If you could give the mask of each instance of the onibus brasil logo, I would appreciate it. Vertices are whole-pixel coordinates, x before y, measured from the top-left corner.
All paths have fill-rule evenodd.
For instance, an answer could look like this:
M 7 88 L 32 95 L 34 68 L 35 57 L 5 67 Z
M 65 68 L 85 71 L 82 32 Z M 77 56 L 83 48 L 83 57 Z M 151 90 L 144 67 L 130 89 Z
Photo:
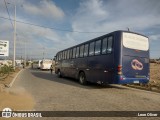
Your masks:
M 9 108 L 4 108 L 2 111 L 2 117 L 8 118 L 12 117 L 12 110 Z
M 15 117 L 42 117 L 41 113 L 35 112 L 36 111 L 30 112 L 26 112 L 28 111 L 24 112 L 25 111 L 21 112 L 15 112 L 11 110 L 13 109 L 9 108 L 4 108 L 2 111 L 2 117 L 6 118 Z

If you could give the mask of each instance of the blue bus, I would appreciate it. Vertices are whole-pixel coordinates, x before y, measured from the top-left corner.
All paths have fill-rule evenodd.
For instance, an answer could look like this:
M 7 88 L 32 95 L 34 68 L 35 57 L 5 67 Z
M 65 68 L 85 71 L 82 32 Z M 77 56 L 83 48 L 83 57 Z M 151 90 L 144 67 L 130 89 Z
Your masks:
M 71 77 L 79 80 L 80 84 L 85 84 L 89 81 L 90 82 L 101 84 L 128 84 L 137 83 L 135 84 L 141 83 L 145 84 L 149 82 L 149 41 L 148 37 L 145 36 L 138 33 L 131 32 L 129 31 L 125 31 L 119 30 L 96 38 L 77 45 L 64 50 L 58 52 L 55 57 L 56 61 L 55 69 L 55 73 L 60 77 Z

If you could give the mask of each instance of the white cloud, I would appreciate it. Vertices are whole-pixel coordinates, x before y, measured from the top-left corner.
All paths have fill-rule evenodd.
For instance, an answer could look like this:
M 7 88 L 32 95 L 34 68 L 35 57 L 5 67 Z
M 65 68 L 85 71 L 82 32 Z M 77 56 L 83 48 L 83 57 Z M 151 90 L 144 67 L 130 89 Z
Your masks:
M 46 41 L 49 41 L 49 43 L 53 44 L 54 47 L 54 42 L 58 44 L 61 44 L 61 39 L 57 33 L 50 29 L 47 29 L 39 27 L 29 26 L 24 24 L 18 23 L 17 24 L 17 34 L 16 47 L 17 55 L 21 55 L 20 54 L 24 55 L 24 51 L 25 43 L 26 43 L 27 52 L 29 55 L 30 51 L 35 55 L 40 54 L 42 54 L 42 48 L 45 47 L 47 52 L 47 46 Z M 1 39 L 5 40 L 9 40 L 10 42 L 10 54 L 12 57 L 13 51 L 13 31 L 9 21 L 3 21 L 2 24 L 3 29 L 0 29 L 1 37 Z M 53 55 L 51 56 L 52 58 L 57 51 L 54 50 Z M 51 50 L 47 53 L 51 53 L 52 52 Z M 24 20 L 20 19 L 22 20 L 20 21 L 26 21 Z
M 25 40 L 33 44 L 27 44 L 27 48 L 32 48 L 27 50 L 32 52 L 34 55 L 38 54 L 42 54 L 43 50 L 41 49 L 44 47 L 46 48 L 46 52 L 52 56 L 58 51 L 72 46 L 85 41 L 107 33 L 120 29 L 125 30 L 129 27 L 131 31 L 141 31 L 141 33 L 146 32 L 151 33 L 149 37 L 152 40 L 156 41 L 160 39 L 160 37 L 158 33 L 155 34 L 153 28 L 158 25 L 160 25 L 160 2 L 156 0 L 143 0 L 139 1 L 135 0 L 112 0 L 110 1 L 94 0 L 81 1 L 79 8 L 77 8 L 77 11 L 70 20 L 71 27 L 73 31 L 90 32 L 98 32 L 96 33 L 82 33 L 74 32 L 69 33 L 58 31 L 53 30 L 55 29 L 48 29 L 17 23 L 17 34 L 18 32 L 17 48 L 21 48 L 24 47 L 24 42 Z M 26 0 L 18 0 L 21 2 L 17 2 L 17 6 L 23 4 L 23 8 L 17 7 L 17 20 L 27 22 L 25 19 L 29 20 L 31 22 L 41 25 L 46 25 L 52 27 L 56 24 L 49 23 L 49 20 L 57 20 L 63 19 L 65 15 L 62 9 L 55 4 L 54 2 L 50 1 L 41 1 L 37 4 L 32 3 Z M 13 43 L 13 34 L 12 27 L 9 21 L 1 21 L 1 25 L 0 34 L 3 33 L 1 38 L 8 39 Z M 0 14 L 8 17 L 8 16 L 5 10 L 4 4 L 1 9 L 0 7 Z M 9 7 L 11 15 L 13 15 L 13 7 Z M 101 31 L 103 33 L 97 33 Z M 56 26 L 57 28 L 62 28 Z
M 18 45 L 17 43 L 17 47 L 21 47 L 23 45 L 24 47 L 24 41 L 26 41 L 30 44 L 27 44 L 27 48 L 31 48 L 32 52 L 32 53 L 37 54 L 41 54 L 43 52 L 43 48 L 45 48 L 46 54 L 50 54 L 48 56 L 50 57 L 54 57 L 55 54 L 60 50 L 64 49 L 68 47 L 76 44 L 75 41 L 76 40 L 71 39 L 70 36 L 64 35 L 66 34 L 62 35 L 58 34 L 58 32 L 51 29 L 39 27 L 24 25 L 26 24 L 17 23 L 17 32 L 20 40 Z M 26 21 L 22 19 L 21 19 L 20 21 Z M 30 49 L 27 50 L 30 51 Z M 47 57 L 47 55 L 45 56 Z
M 143 0 L 136 2 L 138 1 L 133 0 L 127 1 L 129 0 L 113 0 L 109 1 L 95 0 L 87 0 L 89 1 L 84 1 L 80 4 L 80 8 L 78 10 L 76 14 L 73 18 L 72 25 L 73 31 L 81 31 L 106 32 L 106 33 L 122 29 L 123 30 L 127 30 L 127 27 L 129 27 L 131 31 L 145 31 L 145 29 L 149 29 L 151 27 L 158 25 L 160 25 L 160 16 L 158 11 L 160 11 L 160 2 L 156 0 L 151 1 L 149 0 Z M 70 34 L 73 38 L 74 39 L 84 39 L 86 40 L 90 38 L 93 38 L 100 35 L 105 34 L 105 33 L 89 34 L 85 35 L 74 33 L 76 34 Z
M 146 35 L 150 38 L 151 42 L 153 40 L 160 40 L 160 36 L 157 34 L 157 30 L 160 30 L 157 26 L 160 26 L 160 4 L 159 0 L 152 0 L 154 1 L 147 0 L 143 0 L 139 1 L 135 0 L 113 0 L 109 1 L 101 0 L 88 0 L 86 1 L 82 1 L 79 8 L 78 7 L 77 12 L 73 17 L 71 24 L 72 22 L 72 27 L 73 31 L 92 32 L 104 32 L 102 33 L 91 33 L 93 34 L 87 33 L 67 33 L 67 38 L 74 40 L 77 44 L 88 40 L 113 31 L 118 30 L 127 30 L 127 27 L 129 27 L 131 31 L 135 32 L 139 32 L 143 34 L 149 33 L 153 33 L 149 35 Z M 159 54 L 158 52 L 156 53 L 155 51 L 154 56 Z M 151 44 L 151 49 L 155 47 Z M 158 28 L 155 30 L 153 28 Z M 156 31 L 156 34 L 153 32 Z
M 73 20 L 72 26 L 73 30 L 82 31 L 82 32 L 85 31 L 96 31 L 94 32 L 98 31 L 94 28 L 98 25 L 96 24 L 99 24 L 105 20 L 109 13 L 104 9 L 103 2 L 99 0 L 89 0 L 86 2 L 84 2 L 80 4 L 80 9 L 79 7 L 78 11 L 74 17 Z
M 160 34 L 155 34 L 157 35 L 150 35 L 149 38 L 151 41 L 158 40 L 160 40 Z
M 35 5 L 30 3 L 26 1 L 25 0 L 25 5 L 24 3 L 23 7 L 26 13 L 28 13 L 33 16 L 35 16 L 33 15 L 40 16 L 43 20 L 46 16 L 46 18 L 58 19 L 62 19 L 64 16 L 65 15 L 62 9 L 55 5 L 55 3 L 51 1 L 40 1 L 38 5 L 37 4 Z
M 0 24 L 1 28 L 2 28 L 4 29 L 0 29 L 0 33 L 3 32 L 10 30 L 14 31 L 13 30 L 13 26 L 12 28 L 10 21 L 6 21 L 5 23 L 5 21 L 1 19 L 0 21 L 1 25 Z

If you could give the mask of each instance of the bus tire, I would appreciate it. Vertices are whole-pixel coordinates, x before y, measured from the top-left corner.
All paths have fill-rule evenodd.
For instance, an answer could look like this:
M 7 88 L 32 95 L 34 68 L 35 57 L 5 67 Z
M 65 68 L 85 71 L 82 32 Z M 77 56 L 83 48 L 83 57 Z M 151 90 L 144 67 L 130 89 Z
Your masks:
M 58 77 L 61 78 L 62 77 L 61 72 L 62 71 L 58 70 Z
M 80 72 L 79 75 L 79 83 L 83 85 L 86 85 L 87 83 L 86 77 L 84 72 Z

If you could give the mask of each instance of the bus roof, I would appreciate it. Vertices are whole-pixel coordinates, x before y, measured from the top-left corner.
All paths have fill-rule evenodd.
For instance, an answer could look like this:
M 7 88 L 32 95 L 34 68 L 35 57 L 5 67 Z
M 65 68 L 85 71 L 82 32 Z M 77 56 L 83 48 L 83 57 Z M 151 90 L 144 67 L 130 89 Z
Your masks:
M 143 36 L 148 38 L 148 37 L 142 34 L 130 31 L 122 30 L 116 30 L 118 31 L 114 31 L 101 36 L 94 38 L 90 40 L 87 40 L 87 41 L 73 46 L 62 50 L 58 52 L 57 53 L 57 54 L 61 52 L 75 47 L 85 44 L 89 42 L 94 41 L 97 39 L 104 38 L 102 37 L 108 36 L 112 34 L 116 33 L 120 32 L 118 33 L 126 32 L 135 34 Z

